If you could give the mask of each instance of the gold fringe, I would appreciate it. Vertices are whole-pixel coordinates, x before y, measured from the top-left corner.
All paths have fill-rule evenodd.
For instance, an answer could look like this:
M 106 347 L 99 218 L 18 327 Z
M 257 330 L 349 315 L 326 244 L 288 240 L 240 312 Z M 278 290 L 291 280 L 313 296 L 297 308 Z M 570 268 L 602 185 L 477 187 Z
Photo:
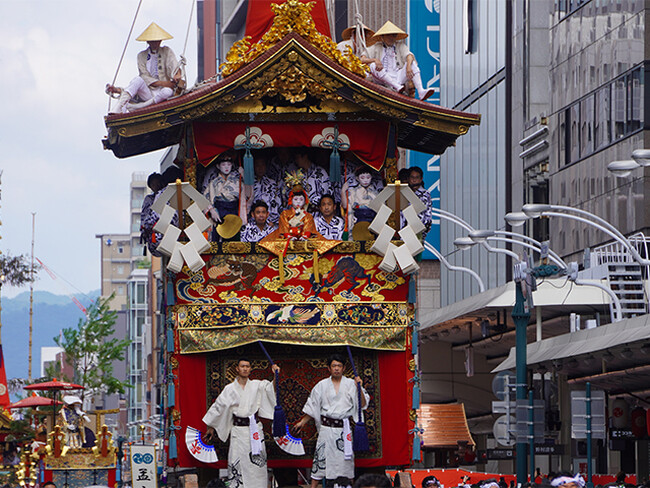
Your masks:
M 279 279 L 281 284 L 284 284 L 285 280 L 284 269 L 284 263 L 283 254 L 279 254 Z
M 313 272 L 315 280 L 316 283 L 320 283 L 319 270 L 319 264 L 318 257 L 319 257 L 318 253 L 315 249 L 313 252 Z

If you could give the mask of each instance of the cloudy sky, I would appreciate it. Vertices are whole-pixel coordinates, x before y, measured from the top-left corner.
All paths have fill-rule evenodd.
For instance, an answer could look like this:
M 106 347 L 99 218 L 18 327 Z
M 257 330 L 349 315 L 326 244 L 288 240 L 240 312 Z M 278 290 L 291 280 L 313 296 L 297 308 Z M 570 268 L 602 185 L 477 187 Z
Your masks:
M 102 148 L 101 140 L 106 134 L 103 118 L 107 111 L 108 98 L 104 93 L 104 85 L 113 80 L 139 0 L 0 0 L 0 31 L 3 35 L 0 51 L 2 110 L 0 137 L 0 168 L 2 172 L 1 233 L 0 249 L 11 254 L 29 254 L 31 243 L 31 213 L 36 212 L 35 256 L 62 277 L 55 281 L 43 272 L 34 288 L 60 294 L 100 289 L 100 244 L 95 234 L 129 232 L 129 184 L 133 172 L 151 172 L 157 169 L 162 152 L 120 160 Z M 118 85 L 125 86 L 136 73 L 136 53 L 147 46 L 135 39 L 153 20 L 175 37 L 166 43 L 179 55 L 183 50 L 193 0 L 143 0 L 117 80 Z M 186 52 L 188 83 L 192 85 L 196 77 L 196 15 L 194 11 Z M 12 296 L 21 291 L 4 286 L 2 294 Z

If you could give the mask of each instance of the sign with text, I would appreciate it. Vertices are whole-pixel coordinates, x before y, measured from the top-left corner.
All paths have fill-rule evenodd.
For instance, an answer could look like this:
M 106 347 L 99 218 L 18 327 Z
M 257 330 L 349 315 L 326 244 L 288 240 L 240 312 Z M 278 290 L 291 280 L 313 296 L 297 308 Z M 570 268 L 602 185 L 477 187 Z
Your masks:
M 427 90 L 434 89 L 435 93 L 427 99 L 427 102 L 440 105 L 441 101 L 440 82 L 441 53 L 440 44 L 440 2 L 431 0 L 409 0 L 408 5 L 408 27 L 409 37 L 407 41 L 420 69 L 423 87 Z M 417 166 L 423 170 L 423 185 L 431 193 L 433 209 L 440 208 L 440 156 L 425 154 L 414 151 L 409 151 L 409 167 Z M 433 245 L 436 249 L 440 249 L 440 219 L 434 216 L 431 229 L 427 235 L 426 241 Z M 425 250 L 422 255 L 426 259 L 436 259 L 430 251 Z
M 157 474 L 156 453 L 155 446 L 151 445 L 133 445 L 130 447 L 131 467 L 131 474 L 132 480 L 131 484 L 133 488 L 157 488 Z

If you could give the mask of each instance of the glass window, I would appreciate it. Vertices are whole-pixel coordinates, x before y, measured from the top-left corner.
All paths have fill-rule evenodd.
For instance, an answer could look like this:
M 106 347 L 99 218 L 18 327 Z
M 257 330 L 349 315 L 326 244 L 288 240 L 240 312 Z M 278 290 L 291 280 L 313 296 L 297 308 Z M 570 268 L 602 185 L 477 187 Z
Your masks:
M 609 115 L 610 113 L 610 86 L 609 85 L 600 89 L 596 92 L 595 103 L 595 150 L 604 147 L 610 143 L 611 139 L 611 127 Z
M 145 302 L 145 283 L 137 283 L 136 288 L 136 302 L 139 304 L 144 304 Z
M 577 161 L 580 157 L 580 132 L 579 128 L 580 118 L 580 106 L 578 102 L 570 108 L 570 122 L 569 132 L 570 130 L 569 140 L 570 162 Z
M 642 118 L 643 96 L 642 81 L 642 73 L 639 67 L 628 76 L 628 87 L 629 101 L 628 105 L 629 109 L 628 114 L 628 131 L 631 132 L 641 128 Z
M 558 165 L 568 164 L 566 149 L 567 133 L 566 119 L 568 116 L 568 110 L 559 112 L 558 128 L 557 132 L 558 138 Z
M 594 147 L 593 142 L 593 124 L 594 102 L 594 96 L 591 95 L 580 102 L 580 126 L 581 128 L 580 133 L 581 149 L 580 153 L 583 157 L 593 152 Z
M 616 140 L 624 136 L 626 132 L 625 130 L 626 114 L 626 81 L 624 76 L 614 81 L 613 86 L 612 121 L 613 119 L 614 130 L 613 139 Z

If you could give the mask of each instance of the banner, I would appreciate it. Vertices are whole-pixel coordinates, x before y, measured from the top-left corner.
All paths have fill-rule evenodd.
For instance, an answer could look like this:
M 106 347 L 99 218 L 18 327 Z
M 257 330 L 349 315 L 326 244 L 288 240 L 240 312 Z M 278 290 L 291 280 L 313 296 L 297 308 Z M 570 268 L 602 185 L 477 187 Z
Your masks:
M 409 46 L 417 61 L 421 72 L 423 86 L 427 89 L 433 88 L 436 92 L 426 101 L 439 106 L 441 102 L 440 77 L 441 58 L 440 53 L 440 14 L 441 2 L 437 0 L 409 0 L 408 5 Z M 422 168 L 424 174 L 423 183 L 431 194 L 433 208 L 440 208 L 440 156 L 425 154 L 414 151 L 409 151 L 409 167 L 417 166 Z M 440 249 L 440 219 L 434 216 L 431 229 L 427 236 L 426 240 L 437 249 Z M 426 259 L 436 259 L 431 252 L 425 250 L 422 256 Z
M 0 407 L 6 407 L 11 403 L 8 391 L 6 375 L 2 346 L 0 343 Z
M 132 486 L 134 488 L 157 488 L 157 471 L 155 445 L 138 445 L 134 444 L 130 446 Z

